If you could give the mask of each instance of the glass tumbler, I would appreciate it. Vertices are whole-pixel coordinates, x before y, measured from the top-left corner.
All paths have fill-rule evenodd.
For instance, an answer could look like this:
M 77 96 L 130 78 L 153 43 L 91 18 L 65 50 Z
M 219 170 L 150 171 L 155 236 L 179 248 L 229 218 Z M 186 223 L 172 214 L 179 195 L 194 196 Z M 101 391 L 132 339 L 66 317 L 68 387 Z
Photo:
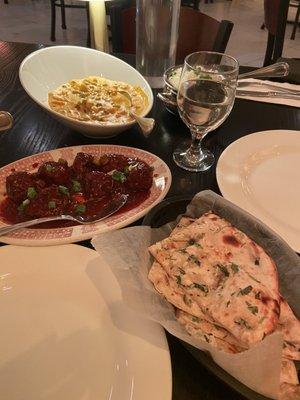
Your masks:
M 180 0 L 137 0 L 136 29 L 136 68 L 146 79 L 152 88 L 160 88 L 164 86 L 163 75 L 166 69 L 175 64 L 176 51 L 178 35 L 178 30 L 180 6 Z

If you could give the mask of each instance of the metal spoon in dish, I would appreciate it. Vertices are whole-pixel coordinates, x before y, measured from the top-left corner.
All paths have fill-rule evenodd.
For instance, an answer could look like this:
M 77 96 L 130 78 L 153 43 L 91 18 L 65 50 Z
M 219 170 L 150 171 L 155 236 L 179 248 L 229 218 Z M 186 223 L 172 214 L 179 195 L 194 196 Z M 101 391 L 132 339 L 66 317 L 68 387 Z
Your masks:
M 238 80 L 249 78 L 266 78 L 283 77 L 288 75 L 289 71 L 289 64 L 285 62 L 279 62 L 274 64 L 264 67 L 245 73 L 241 74 L 238 76 Z
M 61 215 L 57 216 L 40 218 L 0 228 L 0 237 L 14 231 L 24 228 L 43 223 L 48 222 L 55 221 L 68 220 L 76 222 L 80 224 L 89 224 L 98 222 L 110 216 L 119 210 L 126 202 L 128 195 L 121 194 L 116 197 L 112 199 L 112 201 L 102 208 L 97 215 L 91 217 L 82 215 L 73 216 L 71 215 Z
M 119 90 L 118 89 L 118 93 L 119 93 L 125 97 L 130 103 L 130 107 L 129 112 L 131 117 L 135 119 L 137 123 L 140 127 L 142 131 L 146 136 L 151 133 L 153 129 L 155 124 L 155 120 L 153 118 L 141 117 L 136 114 L 132 111 L 132 99 L 129 93 L 125 91 Z

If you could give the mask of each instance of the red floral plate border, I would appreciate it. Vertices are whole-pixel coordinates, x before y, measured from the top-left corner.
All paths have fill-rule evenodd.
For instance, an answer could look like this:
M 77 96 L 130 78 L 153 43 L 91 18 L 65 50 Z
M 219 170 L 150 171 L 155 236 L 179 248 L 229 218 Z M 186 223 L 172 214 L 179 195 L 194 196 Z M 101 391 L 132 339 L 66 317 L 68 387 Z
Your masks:
M 5 194 L 5 182 L 6 178 L 13 170 L 33 172 L 39 167 L 36 165 L 46 161 L 52 160 L 56 161 L 60 158 L 65 158 L 70 164 L 73 160 L 78 152 L 84 152 L 95 155 L 115 153 L 130 157 L 137 157 L 144 161 L 154 168 L 154 177 L 150 195 L 146 200 L 136 207 L 120 215 L 113 215 L 105 220 L 95 224 L 49 229 L 25 229 L 0 237 L 0 241 L 9 244 L 31 246 L 45 246 L 72 243 L 89 239 L 97 234 L 124 227 L 134 222 L 142 217 L 165 197 L 170 187 L 172 178 L 171 173 L 168 167 L 160 158 L 149 152 L 135 148 L 115 145 L 83 145 L 57 149 L 27 157 L 0 168 L 0 202 Z M 0 227 L 7 226 L 6 223 L 0 220 Z

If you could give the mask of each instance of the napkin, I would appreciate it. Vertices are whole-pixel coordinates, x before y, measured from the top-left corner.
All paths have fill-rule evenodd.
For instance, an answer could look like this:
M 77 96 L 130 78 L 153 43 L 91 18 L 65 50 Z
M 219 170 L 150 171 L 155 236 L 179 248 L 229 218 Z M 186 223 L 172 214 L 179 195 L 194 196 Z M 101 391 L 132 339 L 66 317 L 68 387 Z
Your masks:
M 287 83 L 282 83 L 265 80 L 261 80 L 251 78 L 247 79 L 243 79 L 242 82 L 249 82 L 249 86 L 245 87 L 244 86 L 240 88 L 241 90 L 246 91 L 246 90 L 259 92 L 264 91 L 275 91 L 275 89 L 264 86 L 259 87 L 251 84 L 258 83 L 264 83 L 272 85 L 278 87 L 278 89 L 283 88 L 287 89 L 296 90 L 299 92 L 299 99 L 291 99 L 272 97 L 274 98 L 267 97 L 239 96 L 237 93 L 236 97 L 243 99 L 269 103 L 286 105 L 294 107 L 300 107 L 300 85 L 293 84 Z

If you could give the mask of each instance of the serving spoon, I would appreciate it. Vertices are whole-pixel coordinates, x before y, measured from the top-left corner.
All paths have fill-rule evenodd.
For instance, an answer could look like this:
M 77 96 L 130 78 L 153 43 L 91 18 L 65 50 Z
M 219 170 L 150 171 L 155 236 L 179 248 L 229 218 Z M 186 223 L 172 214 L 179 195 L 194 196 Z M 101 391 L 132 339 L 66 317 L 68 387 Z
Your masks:
M 151 133 L 153 129 L 155 124 L 155 120 L 153 118 L 141 117 L 136 114 L 132 111 L 132 105 L 133 107 L 132 99 L 129 93 L 125 91 L 122 90 L 118 90 L 118 94 L 119 93 L 125 97 L 130 102 L 130 106 L 129 113 L 131 117 L 135 119 L 137 123 L 140 127 L 142 131 L 146 136 Z
M 120 195 L 112 199 L 112 201 L 101 209 L 97 215 L 91 217 L 89 216 L 80 215 L 74 216 L 66 214 L 57 216 L 40 218 L 12 225 L 6 226 L 0 229 L 0 237 L 14 231 L 24 228 L 43 223 L 54 221 L 68 220 L 82 224 L 89 224 L 98 222 L 110 216 L 119 210 L 126 202 L 128 196 L 121 193 Z
M 278 62 L 265 67 L 259 68 L 249 72 L 241 74 L 238 77 L 239 80 L 250 78 L 267 78 L 284 77 L 288 75 L 289 73 L 289 64 L 285 62 Z

